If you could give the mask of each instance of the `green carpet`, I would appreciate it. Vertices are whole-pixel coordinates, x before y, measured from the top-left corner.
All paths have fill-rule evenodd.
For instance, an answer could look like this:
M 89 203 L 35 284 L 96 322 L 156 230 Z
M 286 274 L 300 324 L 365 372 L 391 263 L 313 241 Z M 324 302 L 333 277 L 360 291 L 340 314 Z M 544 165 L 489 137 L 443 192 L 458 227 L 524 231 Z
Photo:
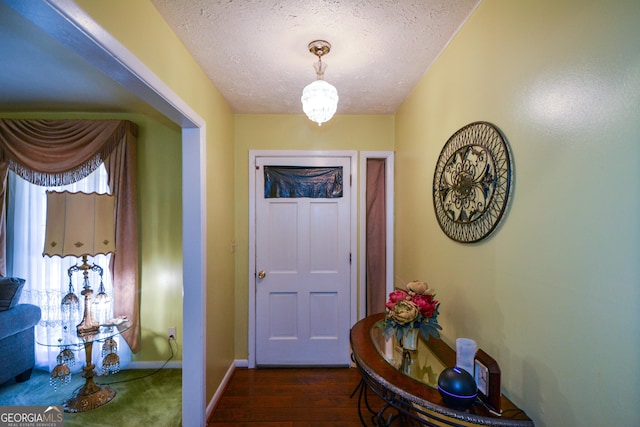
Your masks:
M 178 369 L 163 369 L 157 372 L 152 370 L 126 370 L 114 375 L 95 377 L 95 382 L 102 385 L 112 383 L 110 387 L 116 391 L 116 395 L 112 401 L 101 407 L 90 411 L 79 413 L 64 413 L 64 427 L 82 426 L 99 427 L 134 427 L 143 426 L 174 427 L 181 426 L 182 412 L 182 371 Z M 60 405 L 85 383 L 81 373 L 73 375 L 71 382 L 54 390 L 49 383 L 49 373 L 42 371 L 34 371 L 29 381 L 22 383 L 8 382 L 0 386 L 0 406 L 39 406 Z

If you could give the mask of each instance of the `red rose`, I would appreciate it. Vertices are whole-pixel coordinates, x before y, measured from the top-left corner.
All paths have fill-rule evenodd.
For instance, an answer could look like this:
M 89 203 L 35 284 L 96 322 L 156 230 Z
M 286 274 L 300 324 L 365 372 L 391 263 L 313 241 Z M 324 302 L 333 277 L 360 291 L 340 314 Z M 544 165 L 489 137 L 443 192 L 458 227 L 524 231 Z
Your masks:
M 406 291 L 402 290 L 395 290 L 389 294 L 389 299 L 385 305 L 385 306 L 388 310 L 393 311 L 394 308 L 397 303 L 401 301 L 407 300 L 410 298 L 409 297 Z
M 427 318 L 432 317 L 437 307 L 438 301 L 434 299 L 432 295 L 416 295 L 411 299 L 416 305 L 421 313 Z

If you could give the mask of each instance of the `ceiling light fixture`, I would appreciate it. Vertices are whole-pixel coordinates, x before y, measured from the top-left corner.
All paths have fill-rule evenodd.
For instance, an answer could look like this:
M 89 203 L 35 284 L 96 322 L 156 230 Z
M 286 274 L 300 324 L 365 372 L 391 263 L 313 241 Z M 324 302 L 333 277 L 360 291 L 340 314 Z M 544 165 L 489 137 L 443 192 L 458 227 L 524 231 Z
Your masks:
M 317 76 L 317 80 L 311 83 L 304 88 L 301 98 L 303 110 L 310 120 L 316 122 L 319 126 L 323 123 L 331 119 L 337 110 L 338 96 L 337 89 L 332 85 L 324 80 L 324 72 L 327 66 L 322 60 L 322 56 L 330 53 L 331 45 L 326 41 L 320 40 L 310 42 L 308 46 L 310 52 L 318 57 L 318 62 L 313 64 Z

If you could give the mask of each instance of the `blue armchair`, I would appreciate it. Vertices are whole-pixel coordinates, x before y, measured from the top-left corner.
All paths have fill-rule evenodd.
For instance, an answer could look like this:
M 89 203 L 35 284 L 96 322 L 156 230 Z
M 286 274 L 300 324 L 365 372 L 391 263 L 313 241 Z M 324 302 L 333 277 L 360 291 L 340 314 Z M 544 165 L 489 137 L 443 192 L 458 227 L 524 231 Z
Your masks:
M 41 317 L 41 311 L 39 307 L 29 304 L 17 304 L 24 280 L 12 278 L 0 278 L 0 384 L 14 378 L 18 383 L 29 379 L 35 363 L 34 346 L 34 330 Z

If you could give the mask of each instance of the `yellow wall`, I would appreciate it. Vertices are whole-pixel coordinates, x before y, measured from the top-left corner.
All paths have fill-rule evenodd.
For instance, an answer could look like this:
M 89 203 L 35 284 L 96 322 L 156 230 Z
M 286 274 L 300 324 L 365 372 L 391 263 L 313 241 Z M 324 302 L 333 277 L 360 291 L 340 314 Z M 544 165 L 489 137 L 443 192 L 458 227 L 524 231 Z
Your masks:
M 230 244 L 234 240 L 233 123 L 233 112 L 153 6 L 149 0 L 112 0 L 107 2 L 88 0 L 76 0 L 77 4 L 95 19 L 98 23 L 136 56 L 206 122 L 206 237 L 207 265 L 206 338 L 207 345 L 206 370 L 206 399 L 210 400 L 235 357 L 234 352 L 234 305 L 228 302 L 234 299 L 234 259 Z M 181 306 L 181 298 L 172 302 Z
M 444 338 L 451 344 L 458 337 L 471 337 L 500 363 L 504 391 L 534 419 L 537 426 L 637 426 L 640 379 L 640 211 L 640 53 L 640 2 L 635 0 L 610 2 L 595 0 L 484 0 L 396 114 L 396 272 L 399 277 L 426 279 L 439 294 Z M 440 229 L 434 215 L 430 186 L 438 154 L 449 137 L 462 126 L 477 120 L 491 121 L 502 130 L 512 149 L 514 179 L 510 205 L 499 228 L 487 239 L 475 244 L 461 244 L 448 239 Z
M 245 360 L 248 356 L 248 192 L 248 163 L 250 150 L 300 150 L 319 151 L 342 150 L 375 151 L 393 151 L 394 117 L 390 115 L 338 115 L 320 127 L 302 115 L 235 115 L 235 179 L 236 191 L 235 204 L 236 220 L 235 224 L 237 244 L 236 263 L 236 357 Z M 354 180 L 358 179 L 356 173 Z

